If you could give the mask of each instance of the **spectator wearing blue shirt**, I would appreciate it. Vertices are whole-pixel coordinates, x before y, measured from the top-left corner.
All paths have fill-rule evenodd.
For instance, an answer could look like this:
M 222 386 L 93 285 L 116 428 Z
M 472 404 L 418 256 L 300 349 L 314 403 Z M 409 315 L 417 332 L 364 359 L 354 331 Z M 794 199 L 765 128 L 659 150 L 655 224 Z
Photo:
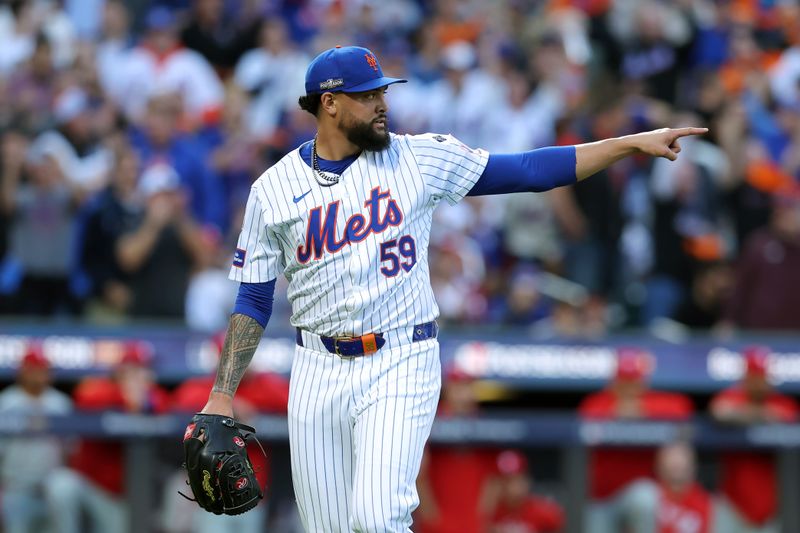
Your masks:
M 203 145 L 192 138 L 180 132 L 178 126 L 178 119 L 180 115 L 180 104 L 177 95 L 173 94 L 156 95 L 149 100 L 142 128 L 133 127 L 130 133 L 130 139 L 140 158 L 145 166 L 158 162 L 166 163 L 174 168 L 180 178 L 181 184 L 188 190 L 190 212 L 200 224 L 216 226 L 220 231 L 226 230 L 227 216 L 227 204 L 221 200 L 224 196 L 224 190 L 219 179 L 207 165 L 205 159 L 198 155 L 203 153 Z

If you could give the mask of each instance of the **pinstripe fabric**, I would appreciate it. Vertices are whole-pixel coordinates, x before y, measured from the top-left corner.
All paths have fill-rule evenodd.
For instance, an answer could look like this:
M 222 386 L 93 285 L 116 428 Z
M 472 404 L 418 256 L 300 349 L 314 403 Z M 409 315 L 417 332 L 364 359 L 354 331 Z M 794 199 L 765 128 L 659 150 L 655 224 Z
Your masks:
M 441 378 L 438 341 L 432 340 L 382 350 L 373 356 L 348 360 L 298 346 L 292 368 L 289 407 L 290 446 L 294 488 L 304 528 L 310 532 L 378 532 L 389 533 L 410 531 L 411 513 L 419 502 L 415 484 L 425 442 L 429 435 L 439 396 Z
M 432 321 L 439 315 L 429 280 L 428 247 L 433 211 L 442 199 L 454 203 L 462 199 L 478 180 L 488 160 L 487 152 L 469 149 L 451 136 L 428 134 L 415 136 L 392 136 L 390 146 L 382 152 L 364 152 L 344 171 L 338 184 L 321 188 L 297 149 L 269 169 L 253 184 L 238 244 L 239 258 L 229 274 L 232 280 L 252 283 L 268 281 L 283 273 L 289 281 L 287 295 L 292 307 L 291 324 L 315 335 L 339 336 L 381 332 L 393 340 L 372 356 L 346 360 L 308 346 L 297 348 L 291 375 L 289 421 L 293 480 L 299 509 L 306 529 L 312 532 L 409 532 L 412 511 L 418 504 L 415 482 L 441 388 L 437 340 L 431 339 L 415 343 L 408 341 L 413 325 Z M 361 218 L 367 233 L 352 229 L 348 221 Z
M 245 253 L 243 267 L 231 266 L 230 279 L 252 283 L 268 281 L 283 272 L 289 281 L 287 295 L 292 307 L 291 325 L 322 335 L 354 335 L 403 327 L 434 320 L 439 314 L 430 285 L 427 250 L 433 210 L 443 198 L 453 204 L 466 195 L 480 176 L 489 157 L 486 152 L 469 149 L 450 136 L 427 134 L 415 136 L 392 136 L 391 147 L 381 152 L 364 152 L 344 173 L 340 182 L 332 187 L 320 187 L 296 149 L 264 173 L 253 185 L 238 245 Z M 355 214 L 370 215 L 364 204 L 374 187 L 389 192 L 403 214 L 402 223 L 343 247 L 334 253 L 325 252 L 321 258 L 302 264 L 297 257 L 298 247 L 305 245 L 310 211 L 319 206 L 324 214 L 329 203 L 340 201 L 336 225 L 336 239 L 342 239 L 348 219 Z M 410 235 L 416 244 L 416 262 L 410 270 L 388 277 L 381 273 L 380 244 Z M 310 190 L 297 204 L 292 201 Z M 385 211 L 387 199 L 383 199 L 379 205 Z

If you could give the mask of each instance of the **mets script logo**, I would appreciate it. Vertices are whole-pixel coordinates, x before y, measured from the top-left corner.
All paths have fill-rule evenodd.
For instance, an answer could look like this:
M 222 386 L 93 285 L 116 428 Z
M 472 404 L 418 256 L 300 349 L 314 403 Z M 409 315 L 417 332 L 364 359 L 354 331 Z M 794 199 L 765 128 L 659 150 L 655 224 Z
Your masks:
M 374 69 L 376 71 L 378 71 L 378 64 L 377 60 L 374 55 L 370 54 L 365 54 L 365 56 L 366 60 L 370 67 Z
M 300 263 L 306 263 L 311 259 L 317 260 L 321 258 L 324 252 L 336 253 L 349 244 L 361 242 L 371 234 L 377 234 L 381 233 L 391 226 L 399 226 L 403 219 L 403 215 L 396 201 L 391 198 L 391 194 L 389 190 L 381 192 L 380 187 L 376 187 L 371 190 L 369 198 L 365 201 L 364 206 L 369 212 L 369 218 L 357 212 L 347 220 L 343 237 L 337 238 L 336 234 L 337 220 L 340 204 L 339 200 L 329 203 L 323 221 L 322 206 L 310 210 L 306 231 L 305 244 L 298 247 L 296 255 L 297 259 Z M 386 200 L 384 213 L 381 213 L 381 203 Z

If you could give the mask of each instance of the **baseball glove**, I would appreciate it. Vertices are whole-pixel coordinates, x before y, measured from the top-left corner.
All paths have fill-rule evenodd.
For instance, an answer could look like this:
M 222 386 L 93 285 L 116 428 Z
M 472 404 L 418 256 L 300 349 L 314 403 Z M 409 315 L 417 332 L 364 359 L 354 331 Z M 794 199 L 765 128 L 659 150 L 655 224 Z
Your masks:
M 184 434 L 185 467 L 188 474 L 188 483 L 194 495 L 194 499 L 180 493 L 189 500 L 196 501 L 204 510 L 217 514 L 237 515 L 245 512 L 256 506 L 263 495 L 247 452 L 246 447 L 248 441 L 255 438 L 254 428 L 237 422 L 228 416 L 198 413 L 193 417 Z

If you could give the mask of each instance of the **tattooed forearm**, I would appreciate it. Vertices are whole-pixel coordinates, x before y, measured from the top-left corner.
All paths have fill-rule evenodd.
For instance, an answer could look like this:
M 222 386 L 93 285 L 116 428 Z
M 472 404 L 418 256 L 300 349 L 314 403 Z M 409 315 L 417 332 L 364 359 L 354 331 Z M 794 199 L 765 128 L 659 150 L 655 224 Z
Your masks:
M 251 360 L 262 337 L 264 329 L 251 317 L 240 314 L 233 314 L 230 320 L 217 371 L 216 378 L 212 391 L 233 396 Z

